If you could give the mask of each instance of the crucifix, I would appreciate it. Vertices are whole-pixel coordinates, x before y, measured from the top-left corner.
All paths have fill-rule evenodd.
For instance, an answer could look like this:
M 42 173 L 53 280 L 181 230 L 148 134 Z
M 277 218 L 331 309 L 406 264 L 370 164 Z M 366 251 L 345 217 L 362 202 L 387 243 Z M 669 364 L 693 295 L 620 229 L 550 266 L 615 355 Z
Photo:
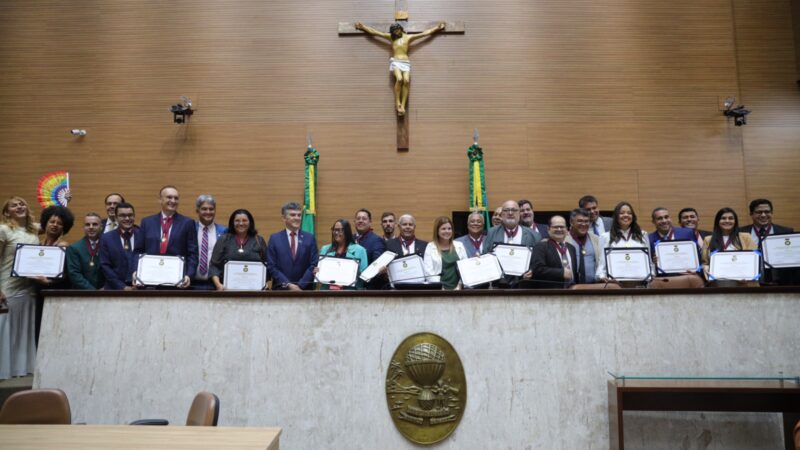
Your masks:
M 368 24 L 344 22 L 339 23 L 338 31 L 340 35 L 359 34 L 363 31 L 368 34 L 386 39 L 391 43 L 393 55 L 390 59 L 389 69 L 395 80 L 394 92 L 395 96 L 395 108 L 397 115 L 397 151 L 409 151 L 409 130 L 406 107 L 410 84 L 410 76 L 411 64 L 408 54 L 410 45 L 414 40 L 428 36 L 438 32 L 464 34 L 464 22 L 408 22 L 407 0 L 395 0 L 395 22 L 377 22 Z

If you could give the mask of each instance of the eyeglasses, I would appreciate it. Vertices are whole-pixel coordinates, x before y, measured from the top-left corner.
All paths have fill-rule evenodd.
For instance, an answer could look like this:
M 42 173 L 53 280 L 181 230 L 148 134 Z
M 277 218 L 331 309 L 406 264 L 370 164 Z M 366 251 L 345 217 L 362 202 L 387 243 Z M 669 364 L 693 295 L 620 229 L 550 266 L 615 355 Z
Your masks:
M 339 228 L 333 228 L 331 229 L 332 233 L 337 234 L 341 234 L 343 233 L 343 229 Z
M 504 213 L 517 213 L 521 210 L 513 208 L 512 208 L 503 208 L 502 211 Z

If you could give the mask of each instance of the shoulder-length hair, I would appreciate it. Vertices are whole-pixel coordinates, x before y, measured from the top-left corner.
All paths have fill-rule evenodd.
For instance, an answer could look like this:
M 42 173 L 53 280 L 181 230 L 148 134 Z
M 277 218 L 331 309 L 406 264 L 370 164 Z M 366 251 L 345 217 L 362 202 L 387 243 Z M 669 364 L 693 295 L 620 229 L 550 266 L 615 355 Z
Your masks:
M 255 223 L 254 219 L 252 215 L 248 210 L 244 209 L 238 209 L 232 212 L 229 219 L 227 233 L 234 235 L 237 233 L 234 226 L 235 216 L 242 214 L 246 215 L 249 221 L 249 227 L 247 233 L 248 236 L 254 236 L 258 233 L 255 227 Z
M 346 219 L 341 218 L 335 221 L 331 229 L 331 240 L 330 249 L 335 252 L 338 248 L 334 238 L 333 232 L 333 228 L 337 223 L 342 225 L 345 249 L 350 245 L 354 243 L 352 228 L 350 224 Z
M 642 231 L 639 225 L 638 226 L 637 216 L 631 204 L 625 201 L 622 201 L 615 206 L 613 213 L 613 218 L 610 233 L 610 238 L 611 242 L 617 242 L 623 237 L 618 221 L 622 207 L 627 206 L 631 209 L 632 221 L 630 227 L 630 234 L 631 238 L 643 243 Z
M 448 224 L 453 225 L 452 220 L 448 217 L 444 216 L 440 216 L 434 221 L 433 236 L 433 243 L 441 255 L 442 249 L 439 243 L 439 230 L 443 225 Z M 452 234 L 448 242 L 449 246 L 449 251 L 454 251 L 453 246 L 453 239 Z
M 723 251 L 725 247 L 723 240 L 723 233 L 719 223 L 723 215 L 730 212 L 734 218 L 734 227 L 731 233 L 730 239 L 732 240 L 733 244 L 736 249 L 742 249 L 742 244 L 739 235 L 739 229 L 738 216 L 734 209 L 727 207 L 723 207 L 715 215 L 713 231 L 709 246 L 709 252 L 714 251 Z
M 22 202 L 26 207 L 26 221 L 25 230 L 29 233 L 36 234 L 38 230 L 37 224 L 31 212 L 30 206 L 26 200 L 18 196 L 11 196 L 4 204 L 2 210 L 2 217 L 0 217 L 0 223 L 6 224 L 12 229 L 17 227 L 18 225 L 16 221 L 11 219 L 9 211 L 11 202 Z

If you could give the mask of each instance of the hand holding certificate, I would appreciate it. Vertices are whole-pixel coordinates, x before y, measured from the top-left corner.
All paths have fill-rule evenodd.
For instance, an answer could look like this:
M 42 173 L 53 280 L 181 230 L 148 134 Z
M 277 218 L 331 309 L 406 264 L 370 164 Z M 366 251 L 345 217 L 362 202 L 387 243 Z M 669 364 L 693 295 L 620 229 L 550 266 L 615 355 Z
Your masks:
M 772 235 L 765 237 L 762 245 L 765 264 L 772 268 L 779 268 L 800 267 L 800 232 L 794 234 Z
M 697 272 L 699 265 L 697 246 L 696 241 L 686 240 L 677 240 L 675 241 L 660 241 L 656 243 L 655 248 L 657 267 L 661 272 L 669 274 L 692 272 Z
M 531 249 L 523 245 L 501 244 L 496 244 L 491 253 L 496 256 L 505 275 L 520 276 L 530 270 Z
M 257 261 L 229 261 L 225 264 L 223 277 L 225 290 L 248 291 L 258 291 L 262 290 L 266 287 L 267 275 L 267 267 L 263 262 Z
M 61 278 L 63 277 L 66 248 L 53 246 L 45 246 L 22 244 L 17 244 L 16 252 L 12 271 L 11 275 L 15 277 L 37 277 L 41 276 L 49 278 Z
M 184 261 L 183 257 L 176 256 L 156 255 L 146 255 L 142 254 L 139 258 L 136 274 L 136 283 L 141 285 L 158 286 L 178 286 L 183 284 L 184 280 Z
M 318 282 L 322 284 L 336 285 L 349 287 L 355 285 L 358 271 L 359 263 L 357 260 L 345 258 L 333 257 L 331 256 L 325 257 L 320 258 L 317 266 L 318 270 L 315 276 Z
M 457 265 L 462 282 L 464 286 L 472 287 L 501 279 L 504 275 L 496 254 L 489 254 L 485 254 L 479 257 L 473 257 L 457 261 Z

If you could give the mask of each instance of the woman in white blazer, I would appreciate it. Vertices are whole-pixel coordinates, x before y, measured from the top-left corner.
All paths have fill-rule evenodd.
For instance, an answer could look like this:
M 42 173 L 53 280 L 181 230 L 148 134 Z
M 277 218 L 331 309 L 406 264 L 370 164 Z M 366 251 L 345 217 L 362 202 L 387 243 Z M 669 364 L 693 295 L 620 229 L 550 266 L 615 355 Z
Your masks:
M 434 226 L 433 240 L 426 246 L 423 261 L 426 276 L 429 281 L 442 283 L 444 290 L 460 289 L 460 279 L 457 268 L 456 261 L 469 258 L 467 252 L 462 243 L 453 240 L 453 223 L 448 217 L 443 216 L 436 219 Z
M 613 215 L 611 229 L 605 232 L 600 235 L 599 244 L 602 253 L 607 248 L 625 248 L 642 247 L 649 248 L 648 232 L 642 230 L 638 224 L 636 215 L 631 204 L 624 201 L 616 205 Z M 605 254 L 603 254 L 596 271 L 596 279 L 607 281 L 608 279 Z M 651 262 L 651 274 L 653 271 L 653 267 Z

